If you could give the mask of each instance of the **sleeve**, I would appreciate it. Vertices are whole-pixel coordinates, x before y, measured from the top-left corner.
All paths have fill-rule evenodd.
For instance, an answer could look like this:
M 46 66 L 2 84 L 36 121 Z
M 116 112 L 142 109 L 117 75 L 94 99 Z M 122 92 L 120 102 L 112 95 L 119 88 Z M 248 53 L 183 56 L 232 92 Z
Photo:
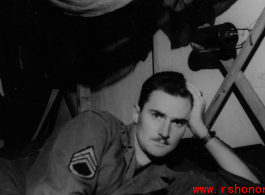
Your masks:
M 110 142 L 110 133 L 109 126 L 105 118 L 100 116 L 99 114 L 91 111 L 79 115 L 68 123 L 59 131 L 54 133 L 46 142 L 39 156 L 33 166 L 27 178 L 27 195 L 48 195 L 87 194 L 92 194 L 96 188 L 100 162 L 104 153 Z
M 173 183 L 171 183 L 168 189 L 168 195 L 175 195 L 180 194 L 184 195 L 205 194 L 219 195 L 240 194 L 260 194 L 264 193 L 265 187 L 263 187 L 265 183 L 264 176 L 255 168 L 249 165 L 248 165 L 251 170 L 257 177 L 260 180 L 261 184 L 256 184 L 246 179 L 230 173 L 220 168 L 217 172 L 211 172 L 200 169 L 197 168 L 193 170 L 177 172 L 176 177 Z
M 246 179 L 230 173 L 220 168 L 217 174 L 216 185 L 220 194 L 222 194 L 227 195 L 232 193 L 239 194 L 247 194 L 245 193 L 252 194 L 258 194 L 262 192 L 265 188 L 262 187 L 265 186 L 265 180 L 264 176 L 258 169 L 251 165 L 247 164 L 248 167 L 256 177 L 257 177 L 261 184 L 256 184 Z

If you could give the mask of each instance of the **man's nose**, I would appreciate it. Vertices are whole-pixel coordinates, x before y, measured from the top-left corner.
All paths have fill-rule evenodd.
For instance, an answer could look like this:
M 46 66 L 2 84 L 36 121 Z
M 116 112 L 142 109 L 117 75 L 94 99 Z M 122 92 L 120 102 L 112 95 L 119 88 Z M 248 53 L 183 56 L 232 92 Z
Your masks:
M 170 122 L 165 121 L 161 126 L 158 133 L 163 139 L 168 139 L 169 138 L 170 128 Z

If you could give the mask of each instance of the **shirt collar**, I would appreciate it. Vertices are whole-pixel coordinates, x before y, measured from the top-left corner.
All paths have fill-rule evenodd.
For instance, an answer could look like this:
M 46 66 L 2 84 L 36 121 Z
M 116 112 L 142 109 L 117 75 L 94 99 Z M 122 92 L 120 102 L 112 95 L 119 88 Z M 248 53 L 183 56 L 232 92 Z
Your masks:
M 136 168 L 136 163 L 134 145 L 134 125 L 132 124 L 126 126 L 125 127 L 124 125 L 121 131 L 121 142 L 125 149 L 124 158 L 126 165 L 126 169 L 123 180 L 123 183 L 125 183 L 132 179 L 134 175 Z
M 131 124 L 126 126 L 122 129 L 122 133 L 121 140 L 123 145 L 126 149 L 125 156 L 124 156 L 127 166 L 127 171 L 124 185 L 123 185 L 119 191 L 123 193 L 133 194 L 136 193 L 146 193 L 159 190 L 165 188 L 174 180 L 176 175 L 175 172 L 170 169 L 164 164 L 158 164 L 152 163 L 146 167 L 143 171 L 134 177 L 133 177 L 136 167 L 135 153 L 134 146 L 134 137 L 135 125 Z
M 121 133 L 121 139 L 122 143 L 125 148 L 134 148 L 134 124 L 129 124 L 131 125 L 122 126 Z

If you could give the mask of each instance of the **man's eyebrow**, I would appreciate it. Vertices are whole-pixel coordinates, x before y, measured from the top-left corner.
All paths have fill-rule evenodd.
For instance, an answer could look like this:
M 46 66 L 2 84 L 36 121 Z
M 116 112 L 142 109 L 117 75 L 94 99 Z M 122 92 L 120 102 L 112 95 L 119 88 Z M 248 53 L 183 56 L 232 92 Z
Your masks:
M 188 122 L 188 120 L 184 118 L 176 118 L 170 121 L 183 124 L 187 124 Z M 157 114 L 161 116 L 165 116 L 167 115 L 158 110 L 150 110 L 150 112 Z
M 167 115 L 158 110 L 152 110 L 154 109 L 151 110 L 149 111 L 156 114 L 160 114 L 158 115 L 163 116 Z

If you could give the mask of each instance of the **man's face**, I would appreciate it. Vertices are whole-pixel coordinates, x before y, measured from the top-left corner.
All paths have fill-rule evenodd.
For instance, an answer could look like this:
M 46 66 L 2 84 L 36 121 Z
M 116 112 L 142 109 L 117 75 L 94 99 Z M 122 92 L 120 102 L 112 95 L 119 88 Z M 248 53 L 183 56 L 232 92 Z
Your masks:
M 177 145 L 179 141 L 182 137 L 185 131 L 190 116 L 191 110 L 191 103 L 189 99 L 170 95 L 161 90 L 156 90 L 151 93 L 148 100 L 140 112 L 138 105 L 134 116 L 134 122 L 137 123 L 136 128 L 136 151 L 141 152 L 146 159 L 150 155 L 154 157 L 160 157 L 164 156 L 173 150 Z

